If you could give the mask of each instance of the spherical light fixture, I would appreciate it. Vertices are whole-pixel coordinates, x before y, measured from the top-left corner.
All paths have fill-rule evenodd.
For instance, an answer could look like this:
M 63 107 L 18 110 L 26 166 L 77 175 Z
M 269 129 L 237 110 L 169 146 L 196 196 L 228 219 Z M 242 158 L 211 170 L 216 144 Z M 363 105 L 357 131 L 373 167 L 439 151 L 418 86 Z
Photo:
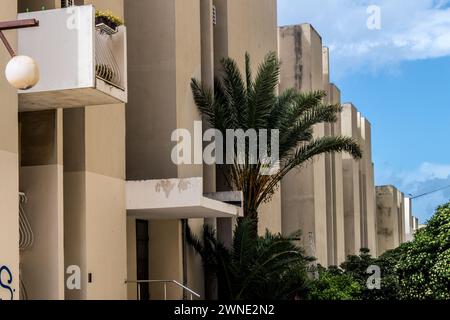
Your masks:
M 12 58 L 7 65 L 5 70 L 5 74 L 6 78 L 11 85 L 16 88 L 22 90 L 27 90 L 33 87 L 38 83 L 39 79 L 39 69 L 37 64 L 32 58 L 23 55 L 19 55 Z

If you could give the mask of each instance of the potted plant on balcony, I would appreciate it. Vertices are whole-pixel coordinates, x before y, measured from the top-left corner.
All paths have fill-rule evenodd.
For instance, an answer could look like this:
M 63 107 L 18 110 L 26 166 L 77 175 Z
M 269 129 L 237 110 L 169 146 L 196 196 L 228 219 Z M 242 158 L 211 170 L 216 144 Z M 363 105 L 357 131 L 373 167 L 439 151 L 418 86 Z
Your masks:
M 105 30 L 105 26 L 113 31 L 113 33 L 117 32 L 117 28 L 125 23 L 124 22 L 123 20 L 117 16 L 115 16 L 112 12 L 108 10 L 109 11 L 96 11 L 95 22 L 97 27 L 100 27 L 101 30 Z

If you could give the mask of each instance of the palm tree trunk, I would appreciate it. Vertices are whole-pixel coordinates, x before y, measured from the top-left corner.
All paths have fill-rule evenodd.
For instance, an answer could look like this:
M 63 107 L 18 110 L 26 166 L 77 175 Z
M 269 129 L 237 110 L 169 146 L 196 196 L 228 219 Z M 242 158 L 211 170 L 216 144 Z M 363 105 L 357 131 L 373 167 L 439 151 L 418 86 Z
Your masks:
M 252 221 L 253 222 L 252 227 L 253 231 L 252 229 L 251 235 L 255 240 L 258 236 L 258 224 L 259 222 L 258 213 L 257 209 L 246 207 L 244 209 L 244 219 L 248 219 Z M 241 219 L 240 218 L 239 223 L 243 220 Z
M 204 274 L 205 276 L 205 299 L 208 301 L 218 300 L 218 279 L 216 273 L 209 267 L 205 266 Z

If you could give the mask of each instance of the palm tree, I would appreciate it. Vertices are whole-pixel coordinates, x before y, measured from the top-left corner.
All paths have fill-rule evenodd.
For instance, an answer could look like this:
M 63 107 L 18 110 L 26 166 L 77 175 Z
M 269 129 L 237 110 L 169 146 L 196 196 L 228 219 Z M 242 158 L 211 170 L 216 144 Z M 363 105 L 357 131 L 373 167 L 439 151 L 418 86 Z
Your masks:
M 308 280 L 307 271 L 308 264 L 315 259 L 304 256 L 304 250 L 294 244 L 292 240 L 298 240 L 300 234 L 295 234 L 288 238 L 266 232 L 265 236 L 254 238 L 253 233 L 255 221 L 248 219 L 244 219 L 236 227 L 231 248 L 227 248 L 216 239 L 214 230 L 208 225 L 204 226 L 203 235 L 201 240 L 188 229 L 187 233 L 187 241 L 202 258 L 205 270 L 205 288 L 213 278 L 218 280 L 218 291 L 220 300 L 282 300 L 298 298 L 305 295 Z M 214 294 L 207 292 L 207 299 L 214 299 Z
M 340 136 L 313 138 L 313 126 L 320 123 L 332 123 L 337 121 L 337 116 L 342 110 L 341 105 L 330 105 L 323 102 L 327 94 L 323 91 L 301 92 L 294 89 L 287 90 L 277 95 L 280 71 L 280 63 L 275 53 L 269 53 L 259 68 L 256 78 L 252 77 L 249 54 L 245 55 L 245 80 L 240 72 L 236 62 L 230 58 L 226 58 L 221 61 L 223 72 L 220 78 L 216 79 L 214 89 L 206 87 L 198 80 L 192 78 L 191 87 L 195 102 L 199 110 L 211 127 L 217 129 L 225 136 L 227 129 L 237 130 L 266 129 L 269 133 L 273 130 L 279 130 L 279 169 L 271 175 L 263 175 L 261 170 L 265 168 L 266 164 L 260 160 L 255 164 L 243 164 L 236 160 L 238 156 L 235 146 L 234 163 L 228 166 L 226 172 L 226 178 L 231 188 L 242 191 L 244 195 L 244 215 L 258 222 L 258 209 L 261 204 L 270 201 L 280 182 L 286 174 L 295 168 L 301 167 L 322 153 L 347 152 L 355 158 L 361 158 L 362 152 L 356 141 L 348 137 Z M 249 159 L 249 146 L 246 146 L 245 159 Z M 268 147 L 269 157 L 272 151 Z

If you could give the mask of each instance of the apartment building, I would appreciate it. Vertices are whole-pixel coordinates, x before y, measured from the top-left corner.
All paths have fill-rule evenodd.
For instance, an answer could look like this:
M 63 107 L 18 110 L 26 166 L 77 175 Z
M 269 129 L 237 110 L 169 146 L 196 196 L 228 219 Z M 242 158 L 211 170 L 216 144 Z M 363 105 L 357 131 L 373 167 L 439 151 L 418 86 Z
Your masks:
M 229 189 L 218 166 L 199 163 L 191 165 L 174 162 L 172 152 L 180 138 L 193 137 L 191 152 L 193 158 L 201 157 L 202 135 L 206 128 L 191 96 L 190 79 L 196 78 L 212 86 L 220 71 L 220 60 L 225 57 L 235 58 L 242 70 L 246 51 L 250 54 L 254 70 L 269 51 L 279 52 L 282 63 L 280 90 L 292 87 L 302 90 L 326 90 L 328 103 L 341 103 L 340 91 L 330 80 L 329 52 L 315 29 L 309 24 L 277 28 L 277 0 L 160 0 L 142 1 L 120 0 L 4 0 L 0 6 L 0 21 L 38 19 L 39 27 L 4 32 L 17 53 L 31 56 L 39 65 L 41 77 L 38 85 L 27 91 L 15 90 L 0 76 L 0 176 L 0 267 L 5 266 L 9 272 L 0 275 L 11 281 L 11 291 L 0 289 L 0 298 L 29 299 L 156 299 L 214 298 L 214 286 L 206 286 L 201 259 L 185 242 L 187 227 L 198 234 L 206 223 L 216 228 L 219 240 L 230 246 L 235 220 L 242 215 L 240 192 Z M 379 239 L 379 229 L 390 223 L 376 213 L 371 148 L 370 123 L 350 104 L 346 104 L 337 123 L 316 125 L 315 136 L 346 134 L 361 142 L 365 156 L 360 162 L 339 154 L 322 156 L 306 167 L 287 176 L 272 201 L 260 209 L 259 233 L 269 231 L 286 234 L 299 230 L 303 232 L 301 245 L 323 265 L 336 265 L 365 246 L 379 253 L 395 242 Z M 126 21 L 116 30 L 95 26 L 95 10 L 108 10 Z M 10 58 L 2 46 L 0 50 L 0 65 L 5 66 Z
M 289 234 L 297 230 L 302 230 L 302 244 L 308 254 L 317 257 L 318 262 L 323 265 L 337 265 L 344 261 L 347 255 L 357 254 L 362 247 L 370 248 L 372 252 L 376 253 L 375 189 L 371 147 L 371 132 L 370 123 L 350 104 L 344 104 L 342 113 L 336 124 L 320 124 L 313 129 L 316 137 L 331 135 L 344 135 L 352 137 L 359 141 L 364 153 L 363 159 L 356 161 L 346 154 L 328 155 L 320 156 L 311 164 L 301 170 L 291 172 L 282 182 L 282 211 L 283 233 Z M 328 93 L 327 103 L 340 104 L 340 90 L 330 82 L 329 50 L 323 46 L 321 36 L 310 24 L 280 27 L 279 50 L 282 67 L 280 89 L 293 87 L 303 91 L 324 90 Z
M 125 119 L 124 104 L 127 100 L 126 47 L 126 27 L 120 27 L 110 36 L 96 30 L 94 20 L 95 11 L 91 5 L 69 10 L 61 8 L 69 4 L 65 1 L 2 1 L 1 21 L 36 19 L 40 22 L 38 27 L 5 32 L 8 39 L 18 53 L 33 57 L 39 66 L 41 75 L 39 83 L 30 90 L 18 92 L 9 86 L 2 77 L 1 90 L 5 125 L 1 137 L 8 152 L 2 159 L 2 202 L 2 233 L 1 264 L 10 269 L 13 298 L 44 299 L 71 299 L 126 298 L 126 256 L 125 183 Z M 66 272 L 71 265 L 81 269 L 81 290 L 68 290 L 66 284 Z M 123 14 L 123 3 L 116 1 L 93 1 L 100 9 L 104 4 L 119 15 Z M 113 74 L 107 79 L 97 71 L 98 66 L 107 63 Z M 10 60 L 2 49 L 2 66 Z M 21 191 L 20 215 L 19 220 L 19 191 Z M 81 0 L 70 4 L 84 4 Z
M 368 248 L 374 256 L 377 252 L 377 247 L 376 236 L 377 224 L 375 212 L 375 194 L 374 175 L 371 146 L 371 126 L 369 122 L 356 108 L 353 104 L 345 103 L 343 107 L 342 115 L 343 119 L 342 134 L 348 136 L 352 137 L 360 143 L 363 151 L 363 158 L 357 161 L 345 154 L 343 155 L 344 185 L 344 203 L 346 255 L 357 254 L 361 248 Z
M 418 228 L 418 220 L 412 214 L 412 202 L 411 198 L 405 197 L 405 195 L 394 186 L 376 186 L 377 220 L 377 225 L 378 255 L 395 248 L 401 244 L 412 240 L 415 232 Z
M 282 212 L 283 234 L 290 234 L 301 229 L 302 233 L 301 245 L 305 248 L 307 255 L 316 257 L 321 265 L 328 265 L 327 220 L 330 216 L 330 208 L 328 202 L 327 191 L 326 162 L 328 160 L 325 155 L 320 157 L 313 163 L 301 170 L 293 171 L 286 176 L 282 182 L 281 190 L 282 196 Z M 305 23 L 304 25 L 292 26 L 280 28 L 279 43 L 279 53 L 282 66 L 280 84 L 280 90 L 285 90 L 292 87 L 302 91 L 325 90 L 323 76 L 324 71 L 323 64 L 323 50 L 321 37 L 311 25 Z M 325 135 L 325 123 L 314 128 L 315 136 Z
M 225 242 L 230 242 L 234 223 L 242 213 L 240 193 L 227 192 L 215 193 L 216 189 L 227 191 L 214 166 L 173 164 L 170 153 L 176 143 L 171 136 L 175 129 L 187 129 L 201 147 L 202 128 L 195 125 L 201 120 L 190 92 L 190 78 L 199 78 L 212 84 L 221 58 L 231 56 L 243 64 L 245 52 L 251 53 L 255 68 L 268 52 L 277 50 L 276 1 L 177 0 L 131 1 L 20 1 L 2 3 L 2 20 L 39 19 L 39 28 L 6 33 L 11 43 L 19 52 L 33 57 L 40 67 L 41 79 L 38 85 L 29 91 L 16 91 L 3 81 L 1 85 L 5 113 L 2 137 L 2 193 L 2 237 L 1 264 L 7 266 L 13 277 L 14 298 L 45 299 L 114 299 L 157 298 L 180 299 L 192 293 L 205 297 L 201 260 L 183 240 L 187 224 L 195 232 L 200 231 L 205 222 L 217 227 L 219 237 Z M 117 32 L 105 35 L 94 27 L 94 8 L 101 10 L 109 10 L 128 21 Z M 23 251 L 19 251 L 19 189 L 22 193 L 21 207 L 33 232 L 33 243 Z M 103 79 L 96 73 L 105 56 L 115 63 L 111 68 L 118 72 L 117 79 Z M 65 284 L 74 266 L 81 269 L 81 289 L 74 290 Z M 2 63 L 8 63 L 7 54 L 2 51 Z M 252 12 L 252 18 L 248 20 L 247 12 Z M 41 48 L 50 48 L 51 54 Z
M 228 190 L 221 173 L 214 166 L 200 165 L 174 165 L 171 159 L 171 151 L 175 144 L 169 140 L 174 129 L 187 129 L 194 136 L 201 139 L 202 127 L 194 128 L 194 121 L 201 121 L 192 98 L 189 85 L 191 78 L 201 79 L 212 87 L 214 77 L 220 70 L 220 60 L 225 57 L 233 57 L 243 68 L 245 53 L 249 52 L 256 67 L 268 51 L 277 51 L 276 0 L 227 1 L 223 0 L 213 1 L 203 0 L 176 1 L 158 0 L 125 2 L 125 15 L 129 37 L 129 81 L 130 93 L 127 108 L 127 179 L 131 189 L 143 182 L 130 182 L 145 180 L 151 193 L 155 184 L 164 185 L 170 178 L 170 186 L 162 187 L 170 190 L 175 185 L 186 184 L 194 186 L 198 180 L 200 194 L 226 194 Z M 149 226 L 149 257 L 138 257 L 137 261 L 142 259 L 149 260 L 150 279 L 175 279 L 204 296 L 202 266 L 199 258 L 183 241 L 183 224 L 188 223 L 192 231 L 200 231 L 205 222 L 217 227 L 219 240 L 230 245 L 234 223 L 238 215 L 235 208 L 225 208 L 219 213 L 213 212 L 201 215 L 195 210 L 182 210 L 177 208 L 178 194 L 174 192 L 168 203 L 170 214 L 158 214 L 159 207 L 152 210 L 152 206 L 159 206 L 156 202 L 149 203 L 149 208 L 138 207 L 128 211 L 134 216 L 128 218 L 129 235 L 137 223 Z M 162 287 L 152 286 L 151 297 L 162 297 Z M 174 288 L 169 297 L 180 298 L 178 288 Z M 129 252 L 136 251 L 131 237 Z M 133 278 L 134 268 L 129 268 L 129 278 Z M 129 197 L 129 204 L 137 200 Z M 202 141 L 197 141 L 198 146 L 202 146 Z M 131 287 L 130 295 L 136 291 Z M 251 19 L 246 13 L 252 12 Z M 137 216 L 132 213 L 139 210 Z M 193 149 L 193 154 L 199 150 Z

